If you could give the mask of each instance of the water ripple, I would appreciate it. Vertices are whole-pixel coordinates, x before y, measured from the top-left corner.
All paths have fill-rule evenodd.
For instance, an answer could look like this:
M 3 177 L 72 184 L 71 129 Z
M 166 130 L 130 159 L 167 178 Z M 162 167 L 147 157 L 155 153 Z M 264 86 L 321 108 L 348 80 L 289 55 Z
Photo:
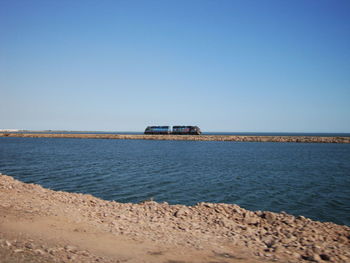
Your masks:
M 350 145 L 346 144 L 264 143 L 161 141 L 123 140 L 84 140 L 37 138 L 0 138 L 0 172 L 11 175 L 25 182 L 37 183 L 55 190 L 89 193 L 105 199 L 126 202 L 138 202 L 151 198 L 157 201 L 166 201 L 170 203 L 180 203 L 190 205 L 204 201 L 213 202 L 236 203 L 248 209 L 257 210 L 285 211 L 297 215 L 301 214 L 318 220 L 350 225 Z

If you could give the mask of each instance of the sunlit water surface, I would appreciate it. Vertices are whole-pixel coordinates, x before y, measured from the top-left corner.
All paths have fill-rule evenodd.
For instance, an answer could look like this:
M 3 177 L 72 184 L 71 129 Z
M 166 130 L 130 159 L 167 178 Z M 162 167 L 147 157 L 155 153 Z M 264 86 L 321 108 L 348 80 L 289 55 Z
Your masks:
M 14 177 L 25 182 L 36 183 L 48 188 L 72 192 L 88 193 L 104 199 L 122 202 L 138 202 L 152 198 L 156 201 L 191 205 L 202 202 L 234 203 L 251 210 L 268 210 L 277 212 L 284 211 L 296 215 L 303 215 L 312 219 L 350 225 L 350 144 L 276 143 L 193 141 L 108 140 L 96 139 L 18 138 L 0 138 L 0 172 Z

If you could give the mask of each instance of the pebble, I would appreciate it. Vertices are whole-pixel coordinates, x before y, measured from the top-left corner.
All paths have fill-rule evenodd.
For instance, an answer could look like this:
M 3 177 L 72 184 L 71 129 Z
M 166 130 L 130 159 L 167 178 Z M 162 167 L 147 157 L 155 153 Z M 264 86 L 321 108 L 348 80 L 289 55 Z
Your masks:
M 263 219 L 264 217 L 269 224 L 273 224 L 276 219 L 276 215 L 274 213 L 270 212 L 265 212 L 263 215 Z
M 58 251 L 56 249 L 50 248 L 52 249 L 48 249 L 48 253 L 52 255 L 56 255 L 54 254 Z
M 76 252 L 77 251 L 77 247 L 69 245 L 67 245 L 63 248 L 67 251 L 72 252 Z
M 181 217 L 187 215 L 189 211 L 188 210 L 187 208 L 181 208 L 175 212 L 174 215 L 176 217 Z
M 293 257 L 297 259 L 301 258 L 301 255 L 300 254 L 296 252 L 292 252 L 291 256 L 292 254 L 292 258 Z
M 329 255 L 325 254 L 320 254 L 320 258 L 325 261 L 331 261 L 331 257 Z
M 26 243 L 25 246 L 27 249 L 33 249 L 34 247 L 32 243 Z
M 12 245 L 10 241 L 6 240 L 5 239 L 5 244 L 8 248 L 9 247 Z
M 84 256 L 89 256 L 90 254 L 90 253 L 86 251 L 82 251 L 78 254 Z
M 35 249 L 34 251 L 35 253 L 40 255 L 44 255 L 45 253 L 43 250 L 39 249 Z

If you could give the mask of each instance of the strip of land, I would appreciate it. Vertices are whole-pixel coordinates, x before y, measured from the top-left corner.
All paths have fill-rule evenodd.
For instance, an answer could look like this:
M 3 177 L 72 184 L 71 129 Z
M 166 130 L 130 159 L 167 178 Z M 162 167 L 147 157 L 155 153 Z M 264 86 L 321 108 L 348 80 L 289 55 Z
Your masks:
M 350 137 L 331 137 L 309 136 L 248 136 L 226 135 L 154 135 L 132 134 L 65 134 L 67 133 L 59 134 L 29 133 L 0 133 L 0 137 L 9 137 L 42 138 L 74 138 L 97 139 L 115 139 L 150 140 L 168 140 L 191 141 L 221 141 L 244 142 L 288 142 L 311 143 L 350 143 Z
M 226 204 L 200 203 L 194 206 L 172 205 L 150 201 L 137 204 L 101 200 L 90 195 L 49 190 L 37 185 L 23 183 L 11 177 L 0 174 L 0 262 L 134 262 L 177 263 L 219 263 L 296 262 L 350 262 L 350 228 L 332 223 L 322 223 L 300 216 L 296 217 L 285 213 L 275 213 L 264 211 L 248 211 L 236 205 Z

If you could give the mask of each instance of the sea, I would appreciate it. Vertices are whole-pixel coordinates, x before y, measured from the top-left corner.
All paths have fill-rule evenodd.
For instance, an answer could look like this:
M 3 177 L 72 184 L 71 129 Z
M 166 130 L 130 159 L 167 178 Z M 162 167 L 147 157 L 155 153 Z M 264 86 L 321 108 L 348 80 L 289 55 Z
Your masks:
M 260 210 L 278 212 L 284 211 L 295 216 L 302 215 L 318 221 L 327 221 L 350 226 L 350 144 L 294 143 L 260 142 L 181 141 L 129 140 L 54 138 L 30 138 L 0 137 L 0 172 L 27 183 L 35 183 L 54 190 L 91 194 L 102 199 L 136 203 L 148 200 L 173 204 L 194 205 L 199 202 L 209 202 L 235 204 L 253 211 Z

